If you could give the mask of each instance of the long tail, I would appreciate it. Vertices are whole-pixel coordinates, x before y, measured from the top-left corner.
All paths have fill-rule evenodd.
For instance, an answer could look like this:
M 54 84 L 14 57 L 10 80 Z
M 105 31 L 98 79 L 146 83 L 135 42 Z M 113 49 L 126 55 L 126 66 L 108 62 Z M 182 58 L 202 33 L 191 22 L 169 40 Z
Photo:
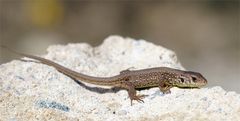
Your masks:
M 60 72 L 74 79 L 93 84 L 97 85 L 110 86 L 114 86 L 119 79 L 119 75 L 111 77 L 96 77 L 90 76 L 80 73 L 77 72 L 69 69 L 54 62 L 47 59 L 45 59 L 41 57 L 36 56 L 23 53 L 19 52 L 16 51 L 6 46 L 2 45 L 0 45 L 0 47 L 5 49 L 13 53 L 20 55 L 37 60 L 44 64 L 51 66 L 55 68 Z

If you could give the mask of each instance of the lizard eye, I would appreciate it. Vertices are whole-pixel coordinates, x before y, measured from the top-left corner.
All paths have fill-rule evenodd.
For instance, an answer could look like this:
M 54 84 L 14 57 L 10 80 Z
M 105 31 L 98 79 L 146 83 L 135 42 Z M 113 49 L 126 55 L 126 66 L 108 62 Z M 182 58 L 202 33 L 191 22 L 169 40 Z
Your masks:
M 182 78 L 180 78 L 181 83 L 185 82 L 184 81 L 184 79 Z
M 194 82 L 198 79 L 196 77 L 192 77 L 193 82 Z

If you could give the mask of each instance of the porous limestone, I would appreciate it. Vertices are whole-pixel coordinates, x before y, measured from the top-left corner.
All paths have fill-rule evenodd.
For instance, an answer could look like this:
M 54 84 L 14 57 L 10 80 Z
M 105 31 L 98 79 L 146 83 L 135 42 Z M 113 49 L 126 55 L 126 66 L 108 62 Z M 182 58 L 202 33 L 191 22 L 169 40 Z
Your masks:
M 134 102 L 133 106 L 130 105 L 130 100 L 126 90 L 118 90 L 107 87 L 102 87 L 85 83 L 79 84 L 75 83 L 72 79 L 56 70 L 52 67 L 39 63 L 34 62 L 34 60 L 27 58 L 23 58 L 27 61 L 14 60 L 8 63 L 0 65 L 0 120 L 7 121 L 44 120 L 54 120 L 58 121 L 63 120 L 78 121 L 120 121 L 124 120 L 137 121 L 203 121 L 227 121 L 240 120 L 240 95 L 234 92 L 228 92 L 217 86 L 199 89 L 187 89 L 171 88 L 171 94 L 163 95 L 158 88 L 153 88 L 137 92 L 148 95 L 144 100 L 145 103 Z M 184 69 L 179 62 L 175 53 L 161 46 L 155 45 L 144 40 L 136 40 L 129 38 L 123 38 L 119 36 L 110 36 L 99 46 L 93 47 L 86 43 L 49 46 L 47 55 L 42 56 L 78 72 L 98 77 L 113 76 L 123 70 L 130 69 L 130 70 L 164 66 L 180 69 Z

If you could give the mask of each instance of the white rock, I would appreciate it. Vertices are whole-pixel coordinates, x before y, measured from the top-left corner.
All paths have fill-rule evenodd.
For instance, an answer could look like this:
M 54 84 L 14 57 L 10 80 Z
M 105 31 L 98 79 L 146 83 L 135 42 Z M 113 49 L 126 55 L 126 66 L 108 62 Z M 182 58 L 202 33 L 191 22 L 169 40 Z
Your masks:
M 60 73 L 52 67 L 40 63 L 19 61 L 14 61 L 0 65 L 0 115 L 0 120 L 97 120 L 112 121 L 131 120 L 135 121 L 148 120 L 181 121 L 190 121 L 197 120 L 212 121 L 227 120 L 231 121 L 236 120 L 240 120 L 240 95 L 233 92 L 226 92 L 221 87 L 217 87 L 197 89 L 187 89 L 171 88 L 172 94 L 163 95 L 158 88 L 154 88 L 140 91 L 138 93 L 150 95 L 144 99 L 145 103 L 140 103 L 134 102 L 133 106 L 130 105 L 130 101 L 125 90 L 121 90 L 115 93 L 108 88 L 94 85 L 86 84 L 88 86 L 79 85 L 70 78 Z M 48 53 L 45 57 L 74 70 L 83 73 L 94 76 L 112 76 L 117 74 L 121 71 L 129 68 L 138 69 L 161 66 L 165 66 L 175 68 L 184 69 L 178 61 L 175 53 L 167 49 L 142 40 L 136 40 L 129 38 L 123 38 L 119 36 L 109 36 L 99 47 L 92 47 L 87 44 L 68 44 L 67 46 L 59 45 L 52 46 L 48 48 Z

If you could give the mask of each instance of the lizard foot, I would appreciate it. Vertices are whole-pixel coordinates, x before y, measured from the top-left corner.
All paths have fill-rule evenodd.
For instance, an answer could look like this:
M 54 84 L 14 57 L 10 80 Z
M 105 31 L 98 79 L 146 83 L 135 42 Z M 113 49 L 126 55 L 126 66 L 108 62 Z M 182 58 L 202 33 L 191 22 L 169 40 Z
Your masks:
M 135 100 L 141 103 L 145 103 L 144 102 L 142 99 L 148 95 L 136 95 L 132 97 L 130 97 L 131 101 L 131 107 L 132 105 L 132 101 Z
M 161 92 L 163 92 L 163 94 L 171 94 L 171 91 L 170 90 L 166 90 Z

